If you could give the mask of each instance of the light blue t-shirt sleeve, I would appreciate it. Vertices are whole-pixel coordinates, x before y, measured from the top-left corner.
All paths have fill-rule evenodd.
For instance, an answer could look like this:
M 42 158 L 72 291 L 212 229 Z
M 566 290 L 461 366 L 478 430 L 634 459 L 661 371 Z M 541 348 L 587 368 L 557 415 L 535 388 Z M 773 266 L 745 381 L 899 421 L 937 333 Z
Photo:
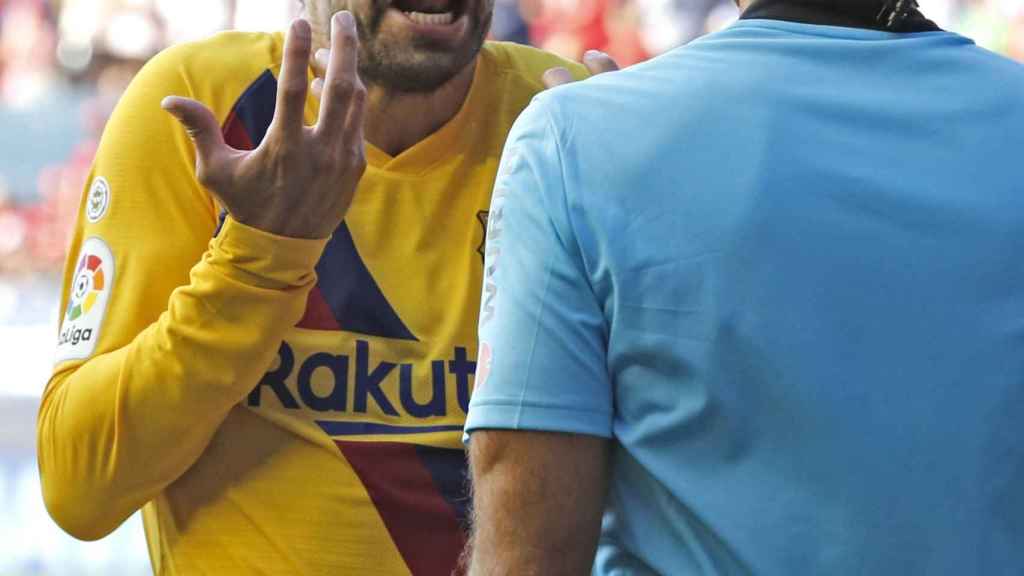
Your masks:
M 574 185 L 565 179 L 563 148 L 548 108 L 550 103 L 542 96 L 536 99 L 516 122 L 505 147 L 489 215 L 484 282 L 480 318 L 480 346 L 475 387 L 466 424 L 467 435 L 478 429 L 517 429 L 562 432 L 612 437 L 612 391 L 606 365 L 606 320 L 590 283 L 565 192 Z

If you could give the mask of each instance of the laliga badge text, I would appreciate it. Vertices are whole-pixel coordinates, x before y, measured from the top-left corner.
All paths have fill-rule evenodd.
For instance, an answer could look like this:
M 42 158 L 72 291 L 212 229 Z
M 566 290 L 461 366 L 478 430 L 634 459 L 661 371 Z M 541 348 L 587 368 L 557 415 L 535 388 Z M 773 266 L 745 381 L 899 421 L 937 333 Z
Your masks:
M 67 306 L 63 313 L 56 355 L 56 363 L 67 360 L 88 358 L 94 352 L 114 281 L 114 259 L 109 247 L 103 240 L 97 237 L 91 237 L 82 244 L 70 285 Z

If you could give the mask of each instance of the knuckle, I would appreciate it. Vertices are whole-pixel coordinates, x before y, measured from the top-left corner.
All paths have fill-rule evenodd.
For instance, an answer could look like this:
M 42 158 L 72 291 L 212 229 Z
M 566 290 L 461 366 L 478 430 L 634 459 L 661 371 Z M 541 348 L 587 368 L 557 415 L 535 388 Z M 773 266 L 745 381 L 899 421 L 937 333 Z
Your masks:
M 349 174 L 355 171 L 361 170 L 366 164 L 366 158 L 361 146 L 347 143 L 342 143 L 337 147 L 338 153 L 333 159 L 332 171 L 341 174 Z
M 304 156 L 298 148 L 298 147 L 287 145 L 281 145 L 275 153 L 278 166 L 292 166 L 302 162 Z
M 319 153 L 317 154 L 312 154 L 310 158 L 310 165 L 314 172 L 318 174 L 323 174 L 328 173 L 335 168 L 336 160 L 327 154 Z
M 296 82 L 291 82 L 283 83 L 281 89 L 284 96 L 288 99 L 294 99 L 303 98 L 305 91 L 305 85 L 304 81 L 302 83 Z
M 319 158 L 316 163 L 317 173 L 320 174 L 329 174 L 337 171 L 338 165 L 339 164 L 336 159 L 324 156 Z
M 333 95 L 337 96 L 350 97 L 356 90 L 355 84 L 351 78 L 346 77 L 341 77 L 332 79 L 330 87 Z
M 361 81 L 356 81 L 354 85 L 351 96 L 351 98 L 355 103 L 360 104 L 365 103 L 367 96 L 367 91 L 365 87 Z

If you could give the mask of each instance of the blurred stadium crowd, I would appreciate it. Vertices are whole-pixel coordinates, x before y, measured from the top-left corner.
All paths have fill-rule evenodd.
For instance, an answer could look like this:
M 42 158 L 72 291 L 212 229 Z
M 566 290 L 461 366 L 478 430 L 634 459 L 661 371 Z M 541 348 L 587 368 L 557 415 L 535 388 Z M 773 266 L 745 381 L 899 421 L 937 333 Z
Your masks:
M 168 44 L 207 35 L 222 28 L 275 29 L 297 11 L 297 1 L 276 0 L 0 0 L 0 119 L 4 134 L 0 153 L 0 278 L 58 271 L 87 170 L 105 120 L 127 82 L 146 59 Z M 623 64 L 636 63 L 731 22 L 737 14 L 731 0 L 496 0 L 494 38 L 531 43 L 574 58 L 591 48 L 605 50 Z M 1024 0 L 922 0 L 924 11 L 943 26 L 976 39 L 978 43 L 1024 61 Z

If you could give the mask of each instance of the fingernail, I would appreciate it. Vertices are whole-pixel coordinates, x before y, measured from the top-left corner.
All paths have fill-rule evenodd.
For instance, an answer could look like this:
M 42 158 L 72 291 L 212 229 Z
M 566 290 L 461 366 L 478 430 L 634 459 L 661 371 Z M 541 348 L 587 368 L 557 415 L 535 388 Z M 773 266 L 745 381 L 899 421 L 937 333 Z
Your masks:
M 314 56 L 316 61 L 323 66 L 326 66 L 329 61 L 329 50 L 322 48 L 317 50 Z
M 344 11 L 339 12 L 339 23 L 343 26 L 347 28 L 354 28 L 355 24 L 354 18 L 351 12 L 346 10 L 342 10 Z
M 558 85 L 567 83 L 571 83 L 574 79 L 571 74 L 566 68 L 558 67 L 546 71 L 543 76 L 545 81 L 550 84 L 554 84 Z
M 584 58 L 593 58 L 605 56 L 607 55 L 605 53 L 598 50 L 592 50 L 585 51 Z
M 320 78 L 315 78 L 311 84 L 311 90 L 315 96 L 319 97 L 323 90 L 324 81 Z
M 303 37 L 311 37 L 311 29 L 308 22 L 302 18 L 296 18 L 292 23 L 291 28 L 292 32 Z

